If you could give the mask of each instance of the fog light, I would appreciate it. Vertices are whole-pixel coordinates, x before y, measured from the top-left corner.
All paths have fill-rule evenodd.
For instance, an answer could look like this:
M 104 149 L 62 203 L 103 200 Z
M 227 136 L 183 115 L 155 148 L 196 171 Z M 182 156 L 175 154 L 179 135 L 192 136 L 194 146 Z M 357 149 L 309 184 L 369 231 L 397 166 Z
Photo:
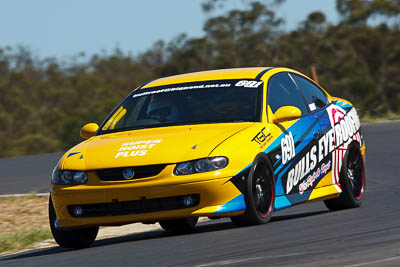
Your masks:
M 183 200 L 183 203 L 185 207 L 188 207 L 193 206 L 194 202 L 194 200 L 192 196 L 185 196 Z
M 74 215 L 77 216 L 81 216 L 83 213 L 83 211 L 81 207 L 75 207 L 73 213 L 74 211 Z

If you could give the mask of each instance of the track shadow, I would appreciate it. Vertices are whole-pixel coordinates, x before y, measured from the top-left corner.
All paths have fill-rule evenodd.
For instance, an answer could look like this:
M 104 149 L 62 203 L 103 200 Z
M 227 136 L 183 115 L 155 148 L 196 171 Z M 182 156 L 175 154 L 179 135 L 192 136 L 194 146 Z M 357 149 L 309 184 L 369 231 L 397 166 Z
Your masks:
M 129 234 L 124 236 L 108 238 L 95 241 L 88 249 L 110 245 L 131 242 L 135 242 L 143 240 L 160 239 L 176 236 L 191 235 L 234 229 L 239 229 L 244 228 L 237 226 L 225 218 L 223 221 L 219 220 L 212 220 L 200 223 L 196 228 L 194 232 L 185 234 L 176 234 L 164 231 L 165 230 L 156 230 L 139 233 Z M 41 249 L 33 251 L 25 252 L 14 255 L 0 257 L 0 261 L 4 261 L 36 257 L 71 252 L 75 250 L 71 249 L 66 249 L 59 247 L 54 247 L 50 248 Z M 321 211 L 317 211 L 286 215 L 273 216 L 270 222 L 276 222 L 301 218 L 314 216 L 328 212 L 326 209 Z M 265 225 L 259 225 L 257 226 L 248 226 L 251 227 L 261 227 Z
M 313 216 L 331 212 L 328 210 L 319 210 L 321 211 L 306 212 L 302 213 L 285 215 L 273 216 L 270 221 L 271 222 L 285 221 L 286 220 L 296 219 Z

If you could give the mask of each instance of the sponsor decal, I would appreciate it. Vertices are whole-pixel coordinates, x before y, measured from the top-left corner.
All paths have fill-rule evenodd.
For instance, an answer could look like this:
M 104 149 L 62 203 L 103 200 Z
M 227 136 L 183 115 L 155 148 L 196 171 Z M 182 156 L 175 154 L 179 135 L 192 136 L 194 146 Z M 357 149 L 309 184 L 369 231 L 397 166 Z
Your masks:
M 132 96 L 133 98 L 150 95 L 165 93 L 180 91 L 192 90 L 197 89 L 216 88 L 220 88 L 231 87 L 230 83 L 216 83 L 212 84 L 203 84 L 187 86 L 184 86 L 170 87 L 157 90 L 144 92 L 142 93 L 135 94 Z
M 286 193 L 289 194 L 293 188 L 294 187 L 312 170 L 314 169 L 317 163 L 317 159 L 316 154 L 317 146 L 314 145 L 311 149 L 311 150 L 306 153 L 306 155 L 301 158 L 297 163 L 288 173 L 288 177 L 286 185 Z
M 262 81 L 246 80 L 242 80 L 238 82 L 234 85 L 237 87 L 256 88 L 262 84 L 263 83 Z
M 295 154 L 295 147 L 293 135 L 290 131 L 289 134 L 287 134 L 281 139 L 282 163 L 284 165 L 293 158 L 294 158 Z
M 328 171 L 330 169 L 331 161 L 329 160 L 328 162 L 324 163 L 319 167 L 318 167 L 316 171 L 312 172 L 314 173 L 310 175 L 299 185 L 298 189 L 300 194 L 303 194 L 308 188 L 313 186 L 315 181 L 324 176 Z
M 193 82 L 187 83 L 162 86 L 137 90 L 132 96 L 132 98 L 135 98 L 144 96 L 175 92 L 193 90 L 201 89 L 218 88 L 233 88 L 237 87 L 252 88 L 257 88 L 264 83 L 258 80 L 243 80 L 233 79 L 231 80 L 221 80 L 211 81 Z
M 159 139 L 155 140 L 148 140 L 129 142 L 123 143 L 119 149 L 119 153 L 116 153 L 115 158 L 124 157 L 130 157 L 143 156 L 147 154 L 148 150 L 152 149 L 153 148 L 158 144 L 162 142 L 162 139 Z
M 334 144 L 336 149 L 334 151 L 332 155 L 332 166 L 333 170 L 332 181 L 333 184 L 337 184 L 339 181 L 340 171 L 344 155 L 347 149 L 348 144 L 353 140 L 357 140 L 362 145 L 361 136 L 358 130 L 359 130 L 360 126 L 360 122 L 355 108 L 351 108 L 347 115 L 346 112 L 341 106 L 334 105 L 330 108 L 328 108 L 328 112 L 332 128 L 334 128 L 335 133 L 335 137 Z
M 271 134 L 269 132 L 266 136 L 264 133 L 265 127 L 251 140 L 253 142 L 254 140 L 257 144 L 261 145 L 260 148 L 262 148 L 266 146 L 266 142 L 267 144 L 272 138 Z
M 345 115 L 344 116 L 343 112 L 338 109 L 332 109 L 332 115 L 334 123 L 334 128 L 336 139 L 337 148 L 338 147 L 345 143 L 353 137 L 358 131 L 360 127 L 360 122 L 355 109 L 353 108 L 350 112 Z
M 342 148 L 343 145 L 351 141 L 353 137 L 357 134 L 360 127 L 360 122 L 354 108 L 350 112 L 340 117 L 334 116 L 338 114 L 332 114 L 334 118 L 337 118 L 333 127 L 318 140 L 317 144 L 312 146 L 310 150 L 288 171 L 286 186 L 286 194 L 289 194 L 298 184 L 301 181 L 321 162 L 332 152 Z M 290 145 L 287 144 L 291 141 L 289 136 L 289 142 L 285 136 L 281 141 L 282 153 L 282 164 L 284 164 L 291 159 Z M 325 174 L 331 167 L 331 162 L 322 165 L 325 166 L 324 173 L 320 169 L 320 174 Z M 329 169 L 325 169 L 327 165 Z

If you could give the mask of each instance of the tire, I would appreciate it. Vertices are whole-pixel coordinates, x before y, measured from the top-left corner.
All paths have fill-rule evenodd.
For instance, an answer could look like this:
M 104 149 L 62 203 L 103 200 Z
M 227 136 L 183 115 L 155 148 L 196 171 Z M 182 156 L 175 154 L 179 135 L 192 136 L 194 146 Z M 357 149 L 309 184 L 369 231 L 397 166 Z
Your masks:
M 263 224 L 267 223 L 271 218 L 273 210 L 275 197 L 275 183 L 271 164 L 265 154 L 262 154 L 256 158 L 255 162 L 252 166 L 246 181 L 245 194 L 246 210 L 243 215 L 231 217 L 232 222 L 239 226 L 243 226 Z
M 179 233 L 188 233 L 193 231 L 198 221 L 198 217 L 193 217 L 191 218 L 168 220 L 159 221 L 160 226 L 165 230 L 170 232 Z
M 359 144 L 354 142 L 349 145 L 347 150 L 343 159 L 343 162 L 340 173 L 339 182 L 341 186 L 342 192 L 339 197 L 335 199 L 325 200 L 324 202 L 327 208 L 333 211 L 354 208 L 360 207 L 365 197 L 365 173 L 364 164 L 360 149 Z
M 60 230 L 55 227 L 56 214 L 53 206 L 51 196 L 49 199 L 49 221 L 52 234 L 55 240 L 60 246 L 64 248 L 68 248 L 79 249 L 89 247 L 93 243 L 96 238 L 99 228 L 100 227 L 92 227 L 73 230 Z

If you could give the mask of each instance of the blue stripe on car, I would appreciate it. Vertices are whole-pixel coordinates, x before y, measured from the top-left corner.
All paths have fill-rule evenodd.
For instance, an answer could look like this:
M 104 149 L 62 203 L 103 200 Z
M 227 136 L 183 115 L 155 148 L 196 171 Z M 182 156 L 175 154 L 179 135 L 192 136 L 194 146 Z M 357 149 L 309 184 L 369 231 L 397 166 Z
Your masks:
M 245 195 L 241 194 L 240 195 L 231 200 L 222 206 L 219 207 L 215 213 L 225 213 L 230 212 L 241 211 L 246 209 L 246 206 L 244 196 Z
M 260 80 L 265 73 L 274 68 L 271 67 L 269 68 L 268 68 L 264 70 L 257 75 L 255 79 Z
M 71 152 L 73 153 L 69 153 L 67 157 L 67 158 L 74 155 L 81 153 L 82 152 Z

